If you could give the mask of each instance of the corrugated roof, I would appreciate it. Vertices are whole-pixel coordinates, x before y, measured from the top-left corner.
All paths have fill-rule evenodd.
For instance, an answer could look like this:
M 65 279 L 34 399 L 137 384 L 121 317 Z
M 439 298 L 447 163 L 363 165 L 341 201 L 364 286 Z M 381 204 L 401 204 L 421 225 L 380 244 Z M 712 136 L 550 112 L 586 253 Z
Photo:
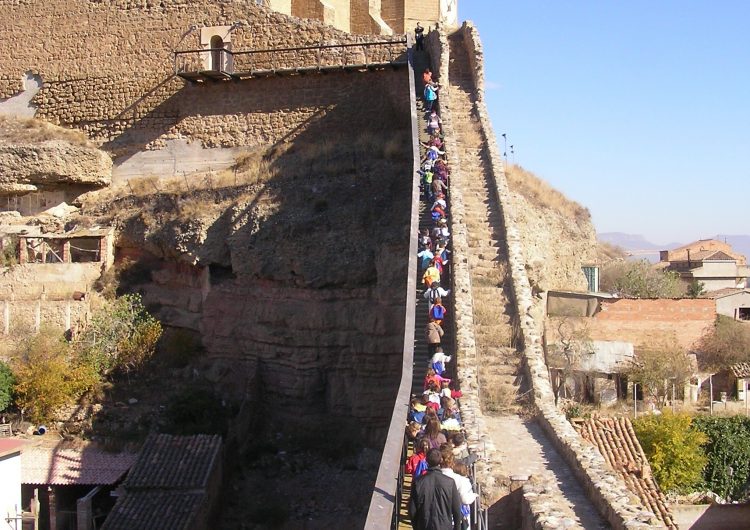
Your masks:
M 200 492 L 154 491 L 130 492 L 119 498 L 101 528 L 103 530 L 128 530 L 141 529 L 176 530 L 188 530 L 193 527 L 195 519 L 206 499 L 206 495 Z
M 138 459 L 129 474 L 124 485 L 128 490 L 153 488 L 166 489 L 198 489 L 206 487 L 210 474 L 213 469 L 221 448 L 221 437 L 217 435 L 176 436 L 164 434 L 154 434 L 149 436 L 140 452 Z
M 81 448 L 66 448 L 34 447 L 25 449 L 21 455 L 21 483 L 28 484 L 75 485 L 110 485 L 118 481 L 130 468 L 136 460 L 136 453 L 110 453 L 96 447 L 89 445 Z
M 643 502 L 664 524 L 668 529 L 679 530 L 668 507 L 666 499 L 653 478 L 650 466 L 636 436 L 631 423 L 629 419 L 624 417 L 616 418 L 605 418 L 601 417 L 573 423 L 582 437 L 597 447 L 607 462 L 624 480 L 628 488 L 640 498 Z

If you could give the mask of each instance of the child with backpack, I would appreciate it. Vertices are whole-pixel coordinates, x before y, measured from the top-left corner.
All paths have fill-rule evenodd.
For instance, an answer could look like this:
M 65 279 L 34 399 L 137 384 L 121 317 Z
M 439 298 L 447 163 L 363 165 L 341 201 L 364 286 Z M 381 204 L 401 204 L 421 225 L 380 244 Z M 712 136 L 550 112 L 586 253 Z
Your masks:
M 442 326 L 442 321 L 446 318 L 447 310 L 442 304 L 442 300 L 438 297 L 432 305 L 429 310 L 429 318 L 435 321 Z

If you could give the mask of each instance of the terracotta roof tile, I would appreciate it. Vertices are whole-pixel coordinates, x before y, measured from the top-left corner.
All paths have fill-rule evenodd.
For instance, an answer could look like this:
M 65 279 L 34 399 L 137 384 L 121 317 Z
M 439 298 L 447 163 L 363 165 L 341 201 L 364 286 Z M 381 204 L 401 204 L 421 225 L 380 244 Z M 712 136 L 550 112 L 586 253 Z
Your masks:
M 219 435 L 176 436 L 164 434 L 155 434 L 148 437 L 142 448 L 137 461 L 131 470 L 124 484 L 127 490 L 142 489 L 198 489 L 206 487 L 210 474 L 218 460 L 222 442 Z
M 111 453 L 90 445 L 82 448 L 65 448 L 33 447 L 24 449 L 21 455 L 21 479 L 24 484 L 89 485 L 108 485 L 117 482 L 130 468 L 136 460 L 136 453 Z
M 677 530 L 678 528 L 667 506 L 666 498 L 659 488 L 652 476 L 651 469 L 636 436 L 629 418 L 620 418 L 593 418 L 574 424 L 582 437 L 597 447 L 607 462 L 625 481 L 628 488 L 640 498 L 643 502 L 664 524 L 669 529 Z
M 743 363 L 738 363 L 731 366 L 731 370 L 735 376 L 740 379 L 750 378 L 750 363 L 746 362 L 741 362 Z

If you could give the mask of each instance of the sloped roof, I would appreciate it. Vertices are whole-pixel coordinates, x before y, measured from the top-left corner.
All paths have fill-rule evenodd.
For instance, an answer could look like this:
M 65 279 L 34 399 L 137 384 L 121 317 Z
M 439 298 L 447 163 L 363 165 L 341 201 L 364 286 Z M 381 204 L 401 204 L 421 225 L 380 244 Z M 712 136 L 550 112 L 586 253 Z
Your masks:
M 188 530 L 194 526 L 195 519 L 207 498 L 204 492 L 160 491 L 146 491 L 130 492 L 119 498 L 102 526 L 102 530 L 128 530 L 149 528 L 163 530 Z
M 659 488 L 652 476 L 651 469 L 644 453 L 638 441 L 629 418 L 624 417 L 614 418 L 598 417 L 575 423 L 576 428 L 583 438 L 597 447 L 607 462 L 624 480 L 628 488 L 640 498 L 643 502 L 664 524 L 668 529 L 679 530 L 667 506 L 666 498 Z
M 164 434 L 153 434 L 148 437 L 142 448 L 137 461 L 128 475 L 124 485 L 127 490 L 142 489 L 200 489 L 206 487 L 211 472 L 217 462 L 222 443 L 220 435 L 210 435 L 176 436 Z
M 750 378 L 750 363 L 746 362 L 741 362 L 743 363 L 738 363 L 731 366 L 731 370 L 734 375 L 739 379 Z
M 118 481 L 130 468 L 136 460 L 136 453 L 110 453 L 92 445 L 88 445 L 81 448 L 59 448 L 38 446 L 25 449 L 21 455 L 21 483 L 26 484 L 77 485 L 110 485 Z
M 699 296 L 700 298 L 717 299 L 726 297 L 734 295 L 745 292 L 750 292 L 749 290 L 741 288 L 724 288 L 717 290 L 703 293 Z
M 5 457 L 22 451 L 27 443 L 26 441 L 20 439 L 14 438 L 0 438 L 0 457 Z

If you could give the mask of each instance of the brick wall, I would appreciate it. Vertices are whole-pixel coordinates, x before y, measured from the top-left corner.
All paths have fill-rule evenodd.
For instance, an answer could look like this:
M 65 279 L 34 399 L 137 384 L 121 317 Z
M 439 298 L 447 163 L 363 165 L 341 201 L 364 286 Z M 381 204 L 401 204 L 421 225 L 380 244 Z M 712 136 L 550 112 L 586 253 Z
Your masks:
M 198 139 L 208 146 L 255 145 L 277 140 L 303 124 L 309 118 L 336 105 L 342 93 L 367 90 L 371 80 L 357 74 L 342 82 L 312 76 L 194 87 L 173 75 L 172 50 L 199 48 L 199 31 L 190 27 L 230 25 L 241 20 L 245 25 L 232 31 L 232 50 L 267 48 L 339 42 L 382 40 L 383 36 L 354 37 L 316 21 L 301 21 L 243 2 L 226 2 L 165 0 L 157 4 L 118 2 L 99 3 L 82 0 L 53 0 L 42 3 L 0 0 L 6 15 L 0 21 L 0 98 L 12 96 L 21 89 L 21 79 L 27 71 L 39 72 L 45 84 L 34 100 L 40 118 L 66 126 L 79 128 L 116 155 L 127 155 L 139 150 L 163 147 L 163 141 L 172 138 Z M 381 91 L 387 82 L 374 86 Z
M 634 299 L 602 300 L 601 310 L 591 321 L 590 328 L 591 338 L 595 340 L 621 340 L 630 342 L 636 345 L 657 342 L 673 336 L 683 348 L 690 348 L 714 322 L 716 315 L 714 299 L 662 299 L 656 300 Z

